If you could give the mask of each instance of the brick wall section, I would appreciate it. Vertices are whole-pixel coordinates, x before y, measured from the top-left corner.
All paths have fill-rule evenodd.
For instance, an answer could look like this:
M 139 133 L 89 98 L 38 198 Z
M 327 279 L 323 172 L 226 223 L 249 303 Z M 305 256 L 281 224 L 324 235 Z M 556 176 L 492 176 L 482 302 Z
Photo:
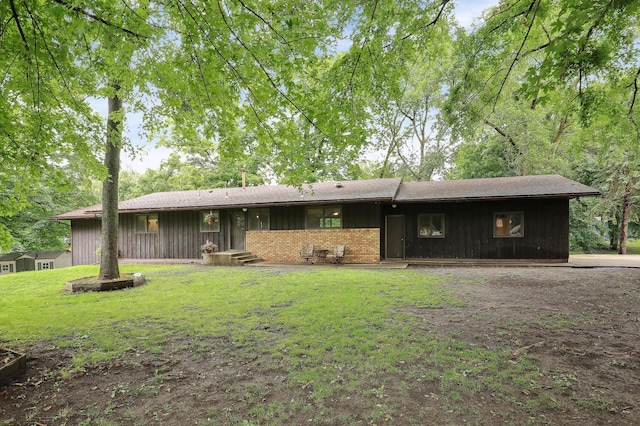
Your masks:
M 329 249 L 332 253 L 337 244 L 346 244 L 344 263 L 378 263 L 380 259 L 380 228 L 359 228 L 357 229 L 292 230 L 246 231 L 246 246 L 247 250 L 266 261 L 290 263 L 296 263 L 301 261 L 299 254 L 301 244 L 313 243 L 316 248 Z

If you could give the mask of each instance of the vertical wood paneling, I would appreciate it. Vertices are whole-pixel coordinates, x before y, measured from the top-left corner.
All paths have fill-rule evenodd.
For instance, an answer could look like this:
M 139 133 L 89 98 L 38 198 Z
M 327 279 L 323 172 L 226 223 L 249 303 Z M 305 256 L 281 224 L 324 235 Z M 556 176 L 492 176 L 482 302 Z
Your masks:
M 273 230 L 294 230 L 305 229 L 305 221 L 306 207 L 302 206 L 292 206 L 288 207 L 278 207 L 270 208 L 270 228 Z
M 406 258 L 484 258 L 507 259 L 568 259 L 568 200 L 548 200 L 516 200 L 485 202 L 415 204 L 399 205 L 394 209 L 386 205 L 383 214 L 403 214 L 406 218 Z M 524 238 L 493 238 L 493 213 L 501 211 L 524 211 Z M 424 213 L 445 213 L 446 238 L 419 238 L 417 234 L 418 215 Z
M 200 232 L 200 211 L 175 211 L 173 212 L 159 212 L 158 217 L 158 233 L 135 233 L 136 219 L 136 214 L 120 214 L 120 222 L 119 245 L 122 257 L 127 258 L 151 259 L 162 258 L 191 259 L 199 259 L 201 255 L 200 246 L 208 239 L 222 247 L 222 243 L 224 228 L 224 215 L 221 211 L 221 232 Z
M 100 261 L 96 253 L 97 249 L 101 246 L 101 221 L 97 219 L 92 219 L 88 220 L 85 219 L 81 220 L 71 220 L 72 238 L 71 248 L 72 252 L 72 264 L 77 265 L 94 264 Z
M 381 214 L 381 208 L 379 204 L 373 203 L 364 203 L 360 204 L 346 204 L 342 205 L 343 221 L 343 228 L 375 228 L 379 227 L 382 219 Z

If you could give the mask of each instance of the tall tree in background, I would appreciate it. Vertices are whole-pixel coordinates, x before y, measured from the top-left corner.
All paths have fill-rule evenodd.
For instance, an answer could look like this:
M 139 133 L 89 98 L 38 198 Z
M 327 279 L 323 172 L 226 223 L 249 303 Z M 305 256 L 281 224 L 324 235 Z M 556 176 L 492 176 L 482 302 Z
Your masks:
M 636 125 L 640 119 L 640 111 L 634 108 L 634 98 L 626 85 L 631 77 L 622 71 L 620 76 L 607 83 L 593 83 L 585 89 L 583 106 L 581 110 L 581 120 L 585 128 L 572 140 L 580 154 L 578 158 L 588 167 L 592 168 L 593 184 L 601 189 L 603 196 L 597 206 L 600 216 L 609 223 L 611 241 L 620 254 L 626 254 L 626 245 L 630 219 L 637 217 L 640 200 L 640 128 Z
M 508 83 L 513 79 L 520 87 L 520 92 L 531 102 L 531 106 L 550 101 L 549 96 L 568 87 L 576 89 L 580 98 L 592 81 L 610 81 L 622 70 L 638 70 L 637 57 L 637 40 L 640 23 L 640 3 L 629 0 L 616 1 L 608 0 L 563 0 L 556 2 L 541 0 L 505 0 L 496 7 L 485 12 L 485 21 L 472 33 L 465 46 L 465 77 L 457 90 L 474 84 L 483 83 L 482 93 L 486 103 L 484 110 L 491 110 L 501 98 Z M 525 69 L 525 78 L 520 78 L 516 72 L 519 67 Z M 493 69 L 493 74 L 475 73 L 483 69 Z M 636 91 L 632 85 L 627 88 L 630 93 Z
M 385 153 L 381 166 L 380 176 L 391 175 L 399 176 L 412 181 L 421 181 L 430 180 L 436 175 L 441 174 L 449 160 L 451 146 L 450 142 L 449 125 L 442 113 L 442 109 L 454 80 L 452 69 L 454 52 L 454 37 L 459 30 L 448 15 L 440 18 L 439 25 L 432 30 L 431 37 L 432 48 L 412 52 L 415 56 L 406 56 L 400 59 L 405 62 L 404 70 L 394 91 L 390 91 L 383 96 L 378 95 L 370 100 L 372 112 L 369 126 L 374 149 Z
M 242 154 L 247 144 L 240 136 L 249 135 L 254 138 L 253 149 L 270 159 L 270 166 L 278 178 L 294 185 L 325 178 L 325 169 L 329 170 L 328 177 L 349 174 L 347 168 L 332 170 L 332 163 L 351 164 L 367 141 L 366 126 L 371 113 L 369 103 L 372 98 L 396 89 L 405 72 L 409 58 L 415 58 L 420 50 L 438 50 L 438 44 L 432 41 L 432 30 L 438 26 L 450 2 L 398 1 L 326 1 L 291 3 L 277 1 L 250 5 L 244 2 L 221 2 L 208 6 L 198 2 L 178 3 L 170 9 L 178 42 L 165 45 L 166 64 L 150 71 L 150 81 L 156 82 L 161 102 L 148 111 L 148 117 L 173 117 L 168 126 L 155 126 L 159 130 L 169 130 L 173 135 L 168 140 L 218 141 L 220 154 L 233 156 Z M 182 79 L 171 79 L 170 74 L 175 67 L 183 71 Z M 348 48 L 338 48 L 339 42 Z
M 9 0 L 0 2 L 0 68 L 3 76 L 0 88 L 0 179 L 3 195 L 0 199 L 0 215 L 13 216 L 26 207 L 30 196 L 41 187 L 32 183 L 53 176 L 50 172 L 54 167 L 62 166 L 69 157 L 78 156 L 91 172 L 100 173 L 100 164 L 95 155 L 103 131 L 100 119 L 85 100 L 95 82 L 92 75 L 75 61 L 79 40 L 74 27 L 66 20 L 67 8 L 61 4 L 47 4 L 48 12 L 44 15 L 39 2 Z M 7 248 L 10 238 L 6 228 L 0 224 L 0 247 Z
M 120 173 L 119 188 L 119 200 L 126 200 L 152 193 L 160 192 L 231 187 L 240 187 L 242 183 L 242 175 L 244 170 L 246 185 L 251 186 L 261 185 L 265 183 L 259 172 L 263 160 L 257 158 L 244 159 L 235 163 L 223 163 L 215 158 L 204 158 L 197 156 L 192 156 L 184 160 L 174 153 L 167 160 L 163 161 L 158 169 L 149 169 L 142 173 L 126 170 Z
M 366 141 L 363 129 L 371 93 L 392 90 L 403 70 L 403 62 L 397 59 L 430 45 L 429 29 L 435 27 L 449 2 L 404 1 L 370 1 L 268 2 L 250 6 L 244 2 L 173 1 L 103 2 L 11 0 L 0 3 L 0 16 L 3 51 L 0 64 L 5 73 L 0 106 L 7 113 L 0 119 L 3 159 L 15 157 L 15 173 L 34 177 L 46 170 L 51 156 L 73 151 L 83 155 L 97 173 L 107 174 L 96 159 L 96 153 L 106 152 L 105 165 L 114 165 L 105 180 L 104 221 L 112 225 L 117 214 L 111 201 L 117 190 L 117 158 L 121 145 L 123 118 L 115 99 L 121 99 L 128 111 L 145 111 L 144 129 L 152 136 L 168 130 L 180 144 L 189 141 L 215 142 L 220 152 L 234 156 L 246 151 L 244 135 L 253 135 L 256 150 L 271 154 L 273 169 L 278 176 L 292 175 L 291 183 L 302 183 L 318 171 L 302 158 L 311 147 L 321 152 L 327 163 L 335 156 L 355 156 Z M 116 227 L 110 225 L 103 238 L 105 260 L 100 275 L 105 279 L 117 275 Z M 116 107 L 110 110 L 108 131 L 92 111 L 88 97 L 110 98 Z M 24 183 L 9 202 L 4 202 L 4 211 L 11 214 L 23 206 Z M 351 46 L 346 53 L 337 56 L 337 42 L 346 38 Z M 315 137 L 304 137 L 305 129 L 311 130 Z
M 593 0 L 589 1 L 564 0 L 557 2 L 538 0 L 522 1 L 508 0 L 485 12 L 485 21 L 461 43 L 460 52 L 466 74 L 453 89 L 448 111 L 456 136 L 467 139 L 456 155 L 457 161 L 469 158 L 468 153 L 485 149 L 472 146 L 472 135 L 483 135 L 477 141 L 489 141 L 492 146 L 500 142 L 506 144 L 503 158 L 510 173 L 519 174 L 547 172 L 563 172 L 576 178 L 586 174 L 581 172 L 594 163 L 584 162 L 579 152 L 587 152 L 595 157 L 609 183 L 597 179 L 588 183 L 599 185 L 605 199 L 616 198 L 615 206 L 632 206 L 638 190 L 631 177 L 638 168 L 635 150 L 638 145 L 638 125 L 637 102 L 640 71 L 637 60 L 640 54 L 637 41 L 640 36 L 640 3 L 632 1 Z M 620 207 L 621 238 L 628 215 L 621 214 L 625 207 Z M 598 93 L 604 88 L 611 91 L 605 103 Z M 620 184 L 612 185 L 613 175 Z M 500 161 L 491 165 L 485 161 L 486 166 L 495 167 Z M 479 165 L 466 162 L 473 169 Z M 464 171 L 458 169 L 458 175 L 465 175 Z M 625 188 L 617 192 L 612 188 Z
M 584 105 L 589 84 L 615 81 L 622 70 L 627 72 L 627 93 L 632 96 L 637 93 L 638 71 L 637 59 L 638 55 L 637 39 L 640 34 L 640 3 L 631 1 L 594 0 L 588 1 L 564 0 L 557 2 L 538 0 L 520 1 L 508 0 L 485 12 L 486 19 L 459 47 L 464 75 L 452 90 L 452 101 L 449 106 L 449 113 L 457 130 L 473 128 L 483 124 L 491 127 L 494 123 L 493 117 L 505 101 L 509 103 L 516 98 L 533 111 L 541 105 L 551 105 L 553 113 L 557 115 L 554 141 L 564 135 L 571 113 Z M 494 128 L 501 129 L 499 122 Z M 632 102 L 631 110 L 636 108 Z
M 11 235 L 11 242 L 9 247 L 11 251 L 54 250 L 69 248 L 69 223 L 49 220 L 50 215 L 67 212 L 71 206 L 84 206 L 96 204 L 100 199 L 92 190 L 92 181 L 88 179 L 83 163 L 70 156 L 65 164 L 46 171 L 41 178 L 30 182 L 32 191 L 25 195 L 25 206 L 18 213 L 0 218 L 0 224 L 5 225 Z M 22 178 L 18 176 L 14 176 L 15 181 Z
M 93 167 L 93 171 L 106 176 L 103 193 L 103 253 L 99 276 L 105 279 L 119 276 L 117 261 L 117 188 L 119 151 L 122 147 L 123 115 L 120 88 L 130 89 L 136 86 L 129 69 L 134 53 L 148 38 L 140 33 L 151 28 L 141 16 L 147 13 L 146 2 L 138 2 L 138 8 L 134 9 L 122 3 L 95 3 L 90 7 L 61 0 L 50 4 L 33 1 L 3 3 L 3 44 L 10 54 L 3 58 L 8 84 L 3 87 L 8 99 L 9 119 L 1 124 L 5 138 L 17 145 L 17 135 L 26 130 L 26 141 L 21 141 L 17 159 L 30 176 L 42 174 L 56 163 L 53 155 L 64 158 L 65 151 L 73 152 Z M 106 129 L 92 109 L 88 97 L 109 97 L 109 114 Z M 99 167 L 98 153 L 104 153 L 104 169 Z M 30 150 L 35 150 L 40 155 L 32 155 Z M 16 126 L 25 123 L 23 129 Z

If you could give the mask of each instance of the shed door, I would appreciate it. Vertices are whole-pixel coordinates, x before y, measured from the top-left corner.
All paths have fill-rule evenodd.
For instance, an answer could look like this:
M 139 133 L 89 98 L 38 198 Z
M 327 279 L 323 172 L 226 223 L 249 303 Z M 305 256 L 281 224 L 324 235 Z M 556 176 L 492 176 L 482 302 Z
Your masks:
M 230 216 L 230 249 L 235 250 L 245 250 L 246 228 L 245 220 L 246 214 L 243 210 L 233 210 L 229 212 Z
M 404 223 L 404 215 L 394 215 L 392 216 L 386 216 L 386 258 L 404 258 L 404 252 L 405 246 L 404 242 L 405 238 Z

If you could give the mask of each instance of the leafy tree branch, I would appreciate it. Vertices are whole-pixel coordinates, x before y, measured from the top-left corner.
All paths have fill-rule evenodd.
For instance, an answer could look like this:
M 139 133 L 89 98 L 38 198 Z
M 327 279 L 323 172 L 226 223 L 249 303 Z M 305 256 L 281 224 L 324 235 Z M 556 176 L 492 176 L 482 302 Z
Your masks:
M 76 6 L 64 0 L 53 0 L 57 3 L 64 6 L 69 9 L 77 13 L 85 16 L 95 21 L 116 29 L 129 35 L 139 38 L 147 38 L 146 36 L 124 27 L 116 24 L 105 19 L 90 12 L 89 11 L 78 6 Z M 126 5 L 126 1 L 124 4 Z

